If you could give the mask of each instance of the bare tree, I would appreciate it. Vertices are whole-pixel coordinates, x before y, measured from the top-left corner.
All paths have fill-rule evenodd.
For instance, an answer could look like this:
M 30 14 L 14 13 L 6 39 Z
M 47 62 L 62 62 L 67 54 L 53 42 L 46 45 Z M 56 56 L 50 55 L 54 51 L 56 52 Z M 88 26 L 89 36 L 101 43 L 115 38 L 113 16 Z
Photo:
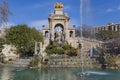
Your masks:
M 6 0 L 2 0 L 0 3 L 0 26 L 7 23 L 8 19 L 8 16 L 11 15 L 11 11 L 10 13 L 8 2 Z
M 83 25 L 82 26 L 82 31 L 83 37 L 88 38 L 93 38 L 94 34 L 93 35 L 92 29 L 93 27 L 85 24 Z M 81 26 L 77 27 L 76 28 L 76 36 L 80 36 L 80 31 L 81 33 L 80 27 Z

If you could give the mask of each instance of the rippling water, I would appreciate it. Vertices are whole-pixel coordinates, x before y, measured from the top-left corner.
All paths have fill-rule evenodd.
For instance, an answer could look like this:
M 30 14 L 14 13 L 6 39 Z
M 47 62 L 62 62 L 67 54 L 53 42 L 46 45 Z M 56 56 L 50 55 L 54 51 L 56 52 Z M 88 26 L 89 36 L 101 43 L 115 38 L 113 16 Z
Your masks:
M 78 68 L 54 68 L 38 69 L 34 69 L 22 68 L 18 68 L 4 67 L 0 67 L 0 80 L 120 80 L 120 71 L 110 70 L 87 70 L 86 72 L 90 74 L 88 77 L 87 77 L 82 78 L 84 77 L 81 78 L 78 74 L 82 71 Z

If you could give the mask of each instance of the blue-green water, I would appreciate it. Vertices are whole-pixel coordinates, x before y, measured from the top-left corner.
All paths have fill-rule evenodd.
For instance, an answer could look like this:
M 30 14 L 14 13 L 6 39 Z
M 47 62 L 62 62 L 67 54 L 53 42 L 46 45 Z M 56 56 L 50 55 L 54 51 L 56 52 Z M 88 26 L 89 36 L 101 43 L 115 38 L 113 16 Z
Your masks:
M 0 67 L 0 80 L 120 80 L 120 71 L 112 70 L 87 70 L 88 73 L 90 73 L 90 76 L 83 78 L 81 78 L 78 74 L 82 71 L 78 68 L 55 68 L 39 69 L 34 69 L 22 68 L 18 68 L 4 67 Z

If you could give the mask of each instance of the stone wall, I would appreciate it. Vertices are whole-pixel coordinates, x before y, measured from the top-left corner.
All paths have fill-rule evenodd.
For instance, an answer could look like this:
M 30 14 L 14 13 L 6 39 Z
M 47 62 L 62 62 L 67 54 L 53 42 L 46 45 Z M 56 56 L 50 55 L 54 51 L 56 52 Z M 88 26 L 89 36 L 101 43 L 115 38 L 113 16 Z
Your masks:
M 80 56 L 68 57 L 70 56 L 58 56 L 54 57 L 50 57 L 48 64 L 48 67 L 57 67 L 55 68 L 61 67 L 59 68 L 66 67 L 76 67 L 77 69 L 77 67 L 81 68 L 83 63 L 84 67 L 83 65 L 83 67 L 86 68 L 91 68 L 98 67 L 99 66 L 98 62 L 97 62 L 93 59 L 92 59 L 88 56 L 83 56 L 83 61 L 82 63 L 82 58 L 81 60 Z

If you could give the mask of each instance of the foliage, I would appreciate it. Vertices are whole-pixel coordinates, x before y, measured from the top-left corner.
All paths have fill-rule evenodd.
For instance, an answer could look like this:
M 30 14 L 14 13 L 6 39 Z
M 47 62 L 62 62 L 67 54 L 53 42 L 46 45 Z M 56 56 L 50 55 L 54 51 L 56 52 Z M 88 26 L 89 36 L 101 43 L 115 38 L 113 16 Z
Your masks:
M 96 60 L 98 60 L 101 65 L 102 70 L 103 69 L 106 69 L 106 66 L 105 55 L 104 53 L 100 53 L 99 56 L 99 58 L 98 56 Z
M 102 66 L 103 68 L 103 64 L 105 68 L 105 66 L 110 67 L 116 67 L 117 66 L 116 62 L 118 58 L 117 57 L 116 55 L 104 54 L 99 54 L 98 60 L 99 62 Z
M 110 56 L 112 55 L 107 55 L 106 58 L 106 63 L 109 67 L 114 66 L 116 65 L 116 61 L 117 57 L 114 55 Z
M 1 52 L 3 48 L 3 44 L 5 44 L 5 39 L 1 38 L 0 39 L 0 52 Z
M 102 51 L 107 54 L 112 55 L 119 55 L 120 53 L 120 38 L 118 38 L 114 39 L 106 40 L 102 45 Z
M 6 39 L 8 43 L 16 46 L 18 50 L 19 53 L 30 53 L 31 54 L 32 52 L 32 55 L 34 51 L 34 47 L 35 41 L 38 41 L 39 42 L 43 40 L 42 34 L 38 32 L 35 28 L 30 28 L 26 25 L 16 25 L 18 26 L 14 26 L 9 29 L 6 34 Z
M 11 13 L 9 9 L 9 6 L 7 1 L 6 0 L 2 0 L 2 2 L 0 4 L 0 25 L 7 22 L 8 20 L 8 18 Z
M 97 33 L 96 34 L 96 38 L 100 40 L 105 40 L 114 39 L 120 37 L 119 34 L 119 32 L 115 31 L 108 30 L 104 31 L 100 31 Z
M 45 51 L 49 54 L 67 54 L 75 52 L 75 48 L 74 48 L 70 45 L 66 43 L 64 43 L 60 46 L 57 46 L 55 43 L 53 44 L 48 45 Z
M 49 44 L 51 45 L 48 45 L 45 51 L 49 54 L 63 54 L 63 48 L 59 47 L 58 46 L 54 44 Z
M 67 43 L 64 43 L 62 47 L 64 50 L 64 54 L 68 54 L 68 55 L 72 53 L 76 53 L 75 49 L 76 51 L 76 49 L 72 47 L 72 46 Z
M 37 55 L 33 57 L 31 61 L 29 66 L 32 67 L 37 67 L 40 61 L 40 57 Z
M 65 49 L 63 50 L 68 50 L 73 49 L 73 47 L 67 43 L 65 43 L 61 46 Z

